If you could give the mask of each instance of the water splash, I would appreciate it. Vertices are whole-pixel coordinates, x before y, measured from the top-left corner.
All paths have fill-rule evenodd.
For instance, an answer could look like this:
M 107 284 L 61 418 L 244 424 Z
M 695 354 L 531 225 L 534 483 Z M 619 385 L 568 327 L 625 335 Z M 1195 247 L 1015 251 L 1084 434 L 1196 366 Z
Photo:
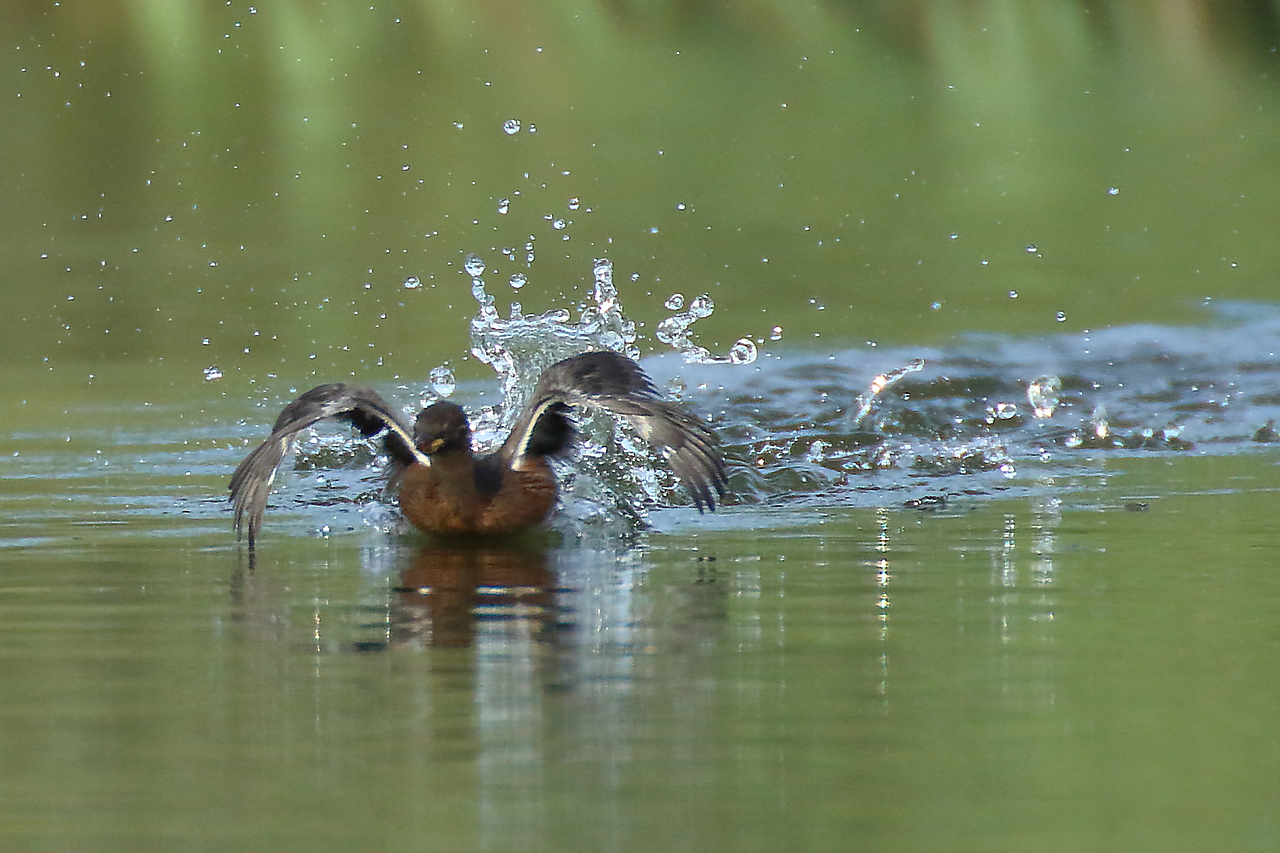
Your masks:
M 502 390 L 502 405 L 476 413 L 472 422 L 477 441 L 483 445 L 496 444 L 510 427 L 543 370 L 555 362 L 578 353 L 606 349 L 640 359 L 638 325 L 626 316 L 610 259 L 596 259 L 593 264 L 590 297 L 575 319 L 569 310 L 557 307 L 542 314 L 525 314 L 520 303 L 512 303 L 508 317 L 502 317 L 482 278 L 486 266 L 477 256 L 469 256 L 464 270 L 472 275 L 472 293 L 479 308 L 471 323 L 471 354 L 496 370 Z M 686 501 L 669 470 L 635 434 L 604 414 L 577 413 L 579 429 L 589 440 L 582 443 L 573 465 L 560 472 L 570 525 L 606 523 L 606 519 L 624 518 L 634 532 L 649 504 Z M 661 327 L 655 337 L 679 350 L 689 362 L 692 352 L 701 363 L 750 364 L 759 356 L 754 342 L 748 338 L 739 339 L 725 356 L 716 356 L 692 341 L 689 327 L 698 319 L 709 316 L 715 307 L 708 296 L 693 299 L 682 316 L 678 333 L 667 336 Z
M 749 338 L 740 338 L 725 357 L 714 355 L 706 348 L 693 340 L 691 329 L 696 322 L 712 315 L 714 311 L 714 303 L 709 295 L 703 294 L 691 300 L 686 309 L 683 294 L 675 293 L 665 301 L 664 307 L 677 313 L 659 322 L 654 336 L 660 341 L 680 351 L 686 364 L 750 364 L 756 361 L 758 353 L 755 343 Z
M 1036 418 L 1047 419 L 1052 417 L 1059 404 L 1061 387 L 1061 379 L 1055 375 L 1040 376 L 1028 385 L 1026 396 Z
M 446 366 L 439 366 L 432 369 L 429 374 L 429 380 L 432 391 L 440 397 L 448 397 L 453 394 L 457 384 L 455 376 L 452 370 Z
M 910 375 L 919 372 L 925 368 L 925 359 L 914 359 L 903 366 L 876 376 L 867 391 L 857 397 L 857 406 L 851 420 L 854 425 L 860 425 L 867 417 L 883 391 Z
M 468 253 L 465 258 L 464 265 L 464 272 L 475 280 L 484 274 L 486 267 L 484 260 L 476 254 L 472 253 Z

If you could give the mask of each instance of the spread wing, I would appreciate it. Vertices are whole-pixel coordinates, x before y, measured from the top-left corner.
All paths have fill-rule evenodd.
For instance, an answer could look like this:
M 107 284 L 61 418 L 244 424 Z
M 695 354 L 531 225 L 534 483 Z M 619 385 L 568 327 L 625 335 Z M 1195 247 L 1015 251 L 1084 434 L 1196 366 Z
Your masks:
M 507 466 L 518 470 L 526 458 L 552 455 L 566 449 L 572 441 L 574 431 L 565 414 L 570 406 L 585 406 L 609 411 L 627 420 L 647 442 L 655 448 L 689 490 L 698 511 L 714 510 L 717 496 L 723 496 L 726 489 L 726 470 L 718 439 L 706 423 L 661 397 L 650 379 L 634 361 L 616 352 L 602 351 L 575 356 L 555 363 L 542 374 L 531 398 L 499 453 Z
M 350 422 L 367 438 L 385 430 L 384 444 L 392 460 L 391 466 L 395 474 L 416 461 L 429 466 L 430 460 L 415 447 L 412 434 L 380 396 L 371 389 L 343 384 L 328 384 L 311 389 L 286 406 L 280 414 L 268 439 L 250 453 L 233 473 L 229 486 L 234 509 L 234 523 L 237 536 L 246 531 L 251 549 L 261 527 L 262 519 L 271 485 L 291 439 L 300 431 L 326 418 L 339 418 Z

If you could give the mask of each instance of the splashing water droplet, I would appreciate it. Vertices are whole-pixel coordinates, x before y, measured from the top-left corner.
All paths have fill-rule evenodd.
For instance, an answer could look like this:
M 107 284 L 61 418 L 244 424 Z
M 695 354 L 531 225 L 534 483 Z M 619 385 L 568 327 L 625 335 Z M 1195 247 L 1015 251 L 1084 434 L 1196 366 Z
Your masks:
M 729 359 L 731 363 L 739 365 L 748 365 L 754 363 L 758 357 L 758 351 L 754 342 L 748 338 L 741 338 L 734 344 L 729 353 Z
M 714 303 L 709 295 L 704 294 L 692 300 L 689 304 L 689 314 L 695 319 L 701 319 L 710 316 L 714 310 Z
M 464 270 L 471 278 L 476 279 L 480 277 L 484 274 L 486 267 L 484 260 L 474 253 L 468 253 L 465 258 L 464 266 Z
M 613 264 L 611 260 L 604 258 L 594 260 L 593 266 L 594 290 L 594 300 L 602 313 L 620 310 L 617 304 L 617 290 L 612 281 Z
M 684 296 L 679 292 L 673 294 L 665 301 L 664 306 L 667 310 L 677 311 L 682 310 L 684 306 Z
M 1053 415 L 1059 403 L 1059 392 L 1061 388 L 1061 379 L 1053 374 L 1039 377 L 1029 384 L 1027 391 L 1027 398 L 1036 418 L 1045 419 Z
M 203 373 L 205 381 L 216 381 L 223 378 L 223 372 L 216 366 L 210 366 L 204 369 Z
M 510 206 L 510 198 L 503 198 L 499 200 L 497 208 L 498 214 L 505 215 L 509 212 Z
M 528 279 L 525 274 L 517 272 L 510 277 L 509 282 L 510 286 L 515 290 L 519 290 L 527 283 Z
M 508 135 L 515 135 L 521 130 L 521 122 L 516 119 L 508 119 L 503 123 L 502 130 Z
M 851 420 L 856 425 L 860 423 L 867 417 L 880 394 L 887 388 L 896 383 L 905 377 L 923 370 L 926 363 L 924 359 L 914 359 L 905 365 L 889 372 L 876 376 L 867 391 L 860 395 L 858 399 L 858 406 Z
M 440 397 L 448 397 L 453 393 L 456 387 L 456 380 L 453 371 L 445 366 L 439 366 L 432 369 L 429 374 L 429 379 L 432 391 Z
M 1090 418 L 1090 425 L 1095 437 L 1099 440 L 1104 440 L 1108 438 L 1109 434 L 1109 423 L 1105 406 L 1100 403 L 1092 412 Z
M 418 276 L 409 276 L 404 280 L 403 285 L 406 289 L 416 289 L 421 287 L 421 282 Z

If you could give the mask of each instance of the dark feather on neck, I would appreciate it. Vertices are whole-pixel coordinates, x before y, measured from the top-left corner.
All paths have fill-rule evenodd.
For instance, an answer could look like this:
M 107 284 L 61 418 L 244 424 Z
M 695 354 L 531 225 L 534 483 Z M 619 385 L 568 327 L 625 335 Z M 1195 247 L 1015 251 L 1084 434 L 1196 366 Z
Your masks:
M 569 409 L 565 404 L 557 402 L 549 406 L 534 425 L 526 449 L 526 455 L 533 457 L 555 456 L 562 453 L 568 449 L 574 439 L 574 429 L 572 423 L 567 416 Z

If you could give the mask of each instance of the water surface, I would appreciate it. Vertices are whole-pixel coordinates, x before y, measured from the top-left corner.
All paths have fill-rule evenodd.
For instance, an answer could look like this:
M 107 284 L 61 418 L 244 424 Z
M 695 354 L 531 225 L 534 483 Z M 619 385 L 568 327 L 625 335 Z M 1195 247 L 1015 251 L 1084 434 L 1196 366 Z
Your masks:
M 1274 21 L 1236 5 L 986 7 L 756 4 L 658 9 L 568 2 L 519 11 L 399 3 L 353 6 L 102 4 L 6 6 L 0 135 L 0 286 L 8 309 L 0 374 L 0 847 L 17 850 L 767 850 L 1280 850 L 1275 541 L 1280 394 Z M 338 427 L 308 435 L 274 495 L 256 559 L 233 540 L 225 480 L 287 401 L 318 382 L 361 380 L 409 412 L 446 388 L 496 435 L 506 397 L 493 333 L 513 318 L 598 311 L 599 260 L 608 260 L 621 308 L 588 333 L 593 345 L 635 348 L 661 387 L 710 420 L 730 454 L 732 496 L 705 518 L 633 442 L 620 455 L 586 448 L 566 471 L 566 504 L 552 532 L 513 548 L 450 548 L 403 529 L 376 476 L 376 450 Z M 519 352 L 542 358 L 567 340 L 538 319 Z

